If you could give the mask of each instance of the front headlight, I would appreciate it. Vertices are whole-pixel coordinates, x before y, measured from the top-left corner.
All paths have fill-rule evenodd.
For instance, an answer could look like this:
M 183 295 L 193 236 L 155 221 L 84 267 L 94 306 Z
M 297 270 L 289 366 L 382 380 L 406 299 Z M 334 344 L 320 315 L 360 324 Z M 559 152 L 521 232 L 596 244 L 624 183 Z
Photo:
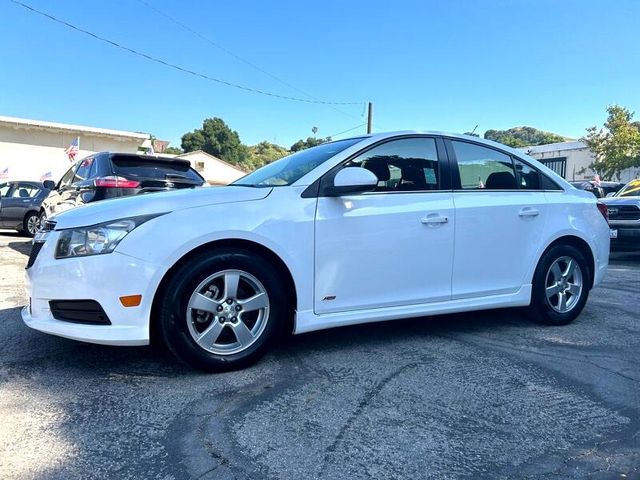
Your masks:
M 159 214 L 120 219 L 85 227 L 62 230 L 56 246 L 55 258 L 60 259 L 73 257 L 95 255 L 111 253 L 119 243 L 127 234 L 138 226 L 147 221 L 158 216 Z

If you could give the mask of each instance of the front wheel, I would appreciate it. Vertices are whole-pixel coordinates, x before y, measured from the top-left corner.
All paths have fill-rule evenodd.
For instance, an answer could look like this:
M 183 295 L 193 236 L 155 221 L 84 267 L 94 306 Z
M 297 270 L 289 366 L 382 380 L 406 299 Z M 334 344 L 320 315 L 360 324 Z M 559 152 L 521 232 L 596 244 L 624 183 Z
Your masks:
M 584 255 L 575 247 L 568 245 L 557 245 L 548 250 L 541 259 L 534 275 L 533 284 L 532 300 L 529 309 L 530 314 L 535 320 L 545 324 L 554 325 L 565 325 L 574 320 L 581 312 L 586 304 L 591 283 L 590 270 Z
M 276 337 L 289 313 L 289 303 L 282 282 L 274 272 L 274 268 L 264 259 L 244 250 L 226 249 L 220 251 L 201 254 L 182 265 L 169 279 L 160 302 L 159 334 L 171 352 L 190 365 L 207 371 L 218 372 L 241 368 L 252 364 L 262 356 Z

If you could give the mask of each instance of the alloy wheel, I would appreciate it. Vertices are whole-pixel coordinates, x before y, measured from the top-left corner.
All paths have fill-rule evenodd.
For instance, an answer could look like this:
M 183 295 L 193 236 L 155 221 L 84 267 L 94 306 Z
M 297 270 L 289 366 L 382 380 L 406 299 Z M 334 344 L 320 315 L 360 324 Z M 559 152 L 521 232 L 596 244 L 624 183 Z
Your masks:
M 32 236 L 34 236 L 38 231 L 40 227 L 40 220 L 38 216 L 34 214 L 29 216 L 26 227 L 27 227 L 27 232 Z
M 230 355 L 242 352 L 254 344 L 264 331 L 269 318 L 269 299 L 266 289 L 259 280 L 249 273 L 239 270 L 226 270 L 211 275 L 202 281 L 193 292 L 188 302 L 186 316 L 189 332 L 199 347 L 211 353 L 221 355 Z
M 554 310 L 559 313 L 566 313 L 572 310 L 578 303 L 584 287 L 582 271 L 577 261 L 573 258 L 569 256 L 562 256 L 554 261 L 547 272 L 545 284 L 545 293 L 548 304 Z

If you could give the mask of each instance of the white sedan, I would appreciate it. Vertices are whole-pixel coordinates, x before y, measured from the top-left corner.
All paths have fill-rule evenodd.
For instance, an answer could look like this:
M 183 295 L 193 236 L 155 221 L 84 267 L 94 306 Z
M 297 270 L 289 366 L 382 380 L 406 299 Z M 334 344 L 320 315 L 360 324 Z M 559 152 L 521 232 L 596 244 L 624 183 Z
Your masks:
M 140 345 L 163 341 L 176 356 L 200 369 L 219 371 L 243 367 L 260 358 L 277 336 L 361 323 L 493 308 L 528 306 L 533 319 L 556 326 L 572 321 L 582 311 L 591 288 L 601 281 L 608 264 L 609 238 L 606 210 L 589 192 L 577 190 L 549 169 L 519 151 L 478 138 L 430 132 L 401 132 L 365 136 L 331 142 L 293 154 L 260 169 L 226 187 L 172 192 L 111 200 L 80 207 L 51 218 L 35 239 L 26 274 L 30 304 L 21 311 L 24 322 L 34 329 L 68 338 L 107 345 Z

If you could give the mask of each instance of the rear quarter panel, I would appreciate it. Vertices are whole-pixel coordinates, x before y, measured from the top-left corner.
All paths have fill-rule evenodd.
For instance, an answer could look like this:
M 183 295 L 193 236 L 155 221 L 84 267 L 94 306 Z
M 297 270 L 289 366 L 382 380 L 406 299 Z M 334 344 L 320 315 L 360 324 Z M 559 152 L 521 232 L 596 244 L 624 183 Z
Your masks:
M 591 193 L 572 188 L 568 191 L 546 192 L 546 196 L 549 204 L 550 216 L 543 237 L 537 258 L 539 259 L 548 246 L 561 237 L 570 236 L 578 237 L 586 242 L 591 249 L 594 259 L 594 286 L 600 282 L 608 266 L 609 252 L 609 228 L 606 221 L 596 206 L 597 200 Z M 538 262 L 530 268 L 532 279 Z

